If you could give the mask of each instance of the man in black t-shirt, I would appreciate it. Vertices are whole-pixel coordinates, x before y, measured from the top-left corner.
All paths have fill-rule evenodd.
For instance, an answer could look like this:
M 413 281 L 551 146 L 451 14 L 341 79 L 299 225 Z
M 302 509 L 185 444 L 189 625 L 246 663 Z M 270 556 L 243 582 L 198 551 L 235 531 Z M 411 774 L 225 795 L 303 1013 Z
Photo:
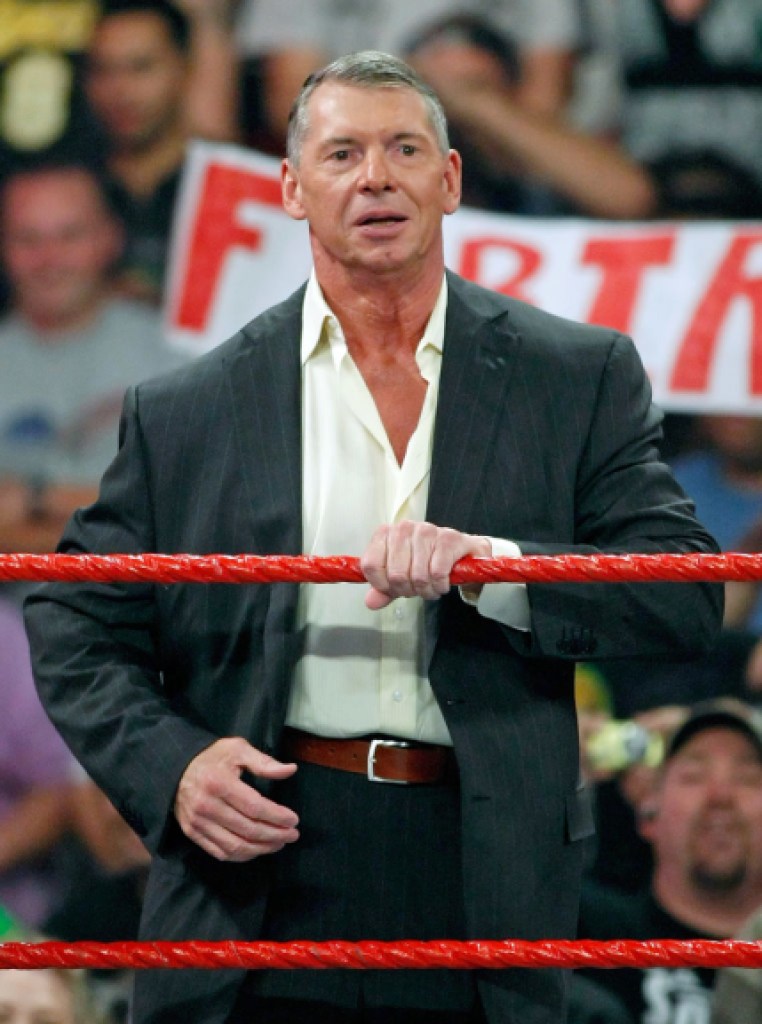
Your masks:
M 635 896 L 615 890 L 588 886 L 581 905 L 580 934 L 590 939 L 668 939 L 727 938 L 737 933 L 744 921 L 762 901 L 762 736 L 752 713 L 736 702 L 716 701 L 699 705 L 671 741 L 654 795 L 640 809 L 640 830 L 653 848 L 654 869 L 649 889 Z M 627 969 L 594 972 L 591 977 L 618 995 L 629 1009 L 636 1024 L 709 1024 L 714 971 L 707 969 L 663 968 L 647 970 Z
M 125 247 L 115 282 L 121 294 L 159 304 L 162 298 L 177 193 L 190 137 L 229 141 L 235 138 L 237 127 L 237 71 L 226 19 L 229 0 L 108 0 L 95 26 L 85 58 L 84 93 L 101 132 L 103 173 L 112 203 L 126 229 Z
M 111 201 L 126 229 L 126 244 L 116 279 L 122 294 L 158 303 L 161 297 L 175 201 L 188 140 L 185 99 L 191 72 L 191 26 L 187 17 L 173 4 L 158 0 L 111 0 L 95 27 L 87 53 L 84 91 L 101 129 L 104 138 L 103 171 Z

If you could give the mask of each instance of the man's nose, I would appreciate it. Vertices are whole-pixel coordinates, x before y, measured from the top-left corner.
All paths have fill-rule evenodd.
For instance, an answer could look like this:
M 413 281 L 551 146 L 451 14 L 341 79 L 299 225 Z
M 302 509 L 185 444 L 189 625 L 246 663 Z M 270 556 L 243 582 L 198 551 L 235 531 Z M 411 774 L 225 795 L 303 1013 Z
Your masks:
M 361 165 L 358 183 L 361 189 L 374 192 L 384 191 L 393 188 L 393 178 L 386 154 L 382 150 L 367 150 Z
M 65 247 L 60 240 L 51 236 L 43 238 L 37 240 L 32 250 L 34 261 L 37 266 L 46 266 L 51 263 L 55 264 L 60 260 L 61 254 Z
M 708 803 L 726 805 L 734 802 L 736 794 L 736 787 L 730 777 L 724 773 L 715 773 L 707 780 L 706 789 L 706 799 Z

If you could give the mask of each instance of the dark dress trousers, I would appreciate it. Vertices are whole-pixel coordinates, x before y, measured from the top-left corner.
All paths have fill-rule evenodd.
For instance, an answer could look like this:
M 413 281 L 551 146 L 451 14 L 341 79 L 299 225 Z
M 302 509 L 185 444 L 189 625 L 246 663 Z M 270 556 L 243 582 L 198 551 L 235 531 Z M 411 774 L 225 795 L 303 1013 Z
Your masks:
M 299 643 L 296 628 L 297 584 L 235 585 L 45 584 L 28 601 L 26 613 L 40 695 L 64 738 L 154 854 L 140 932 L 145 939 L 255 939 L 261 928 L 273 857 L 232 866 L 214 861 L 183 836 L 171 812 L 177 784 L 190 759 L 220 736 L 239 735 L 276 757 Z M 717 548 L 657 455 L 661 415 L 651 406 L 649 386 L 632 342 L 615 332 L 565 321 L 451 276 L 426 519 L 464 531 L 514 539 L 526 554 L 574 552 L 709 552 Z M 530 585 L 531 633 L 518 632 L 482 617 L 454 592 L 427 607 L 428 675 L 453 739 L 460 772 L 460 809 L 466 930 L 471 937 L 542 939 L 575 934 L 582 839 L 592 830 L 588 803 L 578 783 L 578 744 L 573 694 L 574 659 L 698 654 L 712 644 L 721 618 L 721 587 L 706 585 L 645 584 Z M 131 390 L 126 397 L 118 455 L 105 475 L 98 502 L 74 515 L 59 550 L 69 552 L 301 553 L 300 338 L 303 289 L 246 326 L 237 336 L 186 368 Z M 235 999 L 243 971 L 137 972 L 135 1024 L 222 1024 Z M 485 971 L 479 978 L 479 993 L 491 1023 L 556 1024 L 564 1017 L 562 971 Z

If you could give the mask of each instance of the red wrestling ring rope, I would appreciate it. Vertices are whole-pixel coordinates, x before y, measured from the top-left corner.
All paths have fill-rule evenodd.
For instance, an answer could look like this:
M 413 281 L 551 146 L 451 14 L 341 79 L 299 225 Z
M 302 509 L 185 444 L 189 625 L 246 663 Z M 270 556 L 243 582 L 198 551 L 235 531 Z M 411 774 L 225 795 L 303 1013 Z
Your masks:
M 17 943 L 0 943 L 0 968 L 42 969 L 50 967 L 104 969 L 176 968 L 315 969 L 500 969 L 510 967 L 654 968 L 659 966 L 762 967 L 762 942 L 727 941 L 621 940 L 610 942 L 578 941 L 408 941 L 404 942 L 227 942 Z M 223 555 L 52 555 L 0 554 L 0 582 L 19 581 L 195 583 L 364 582 L 357 557 L 335 557 Z M 737 553 L 720 555 L 693 554 L 524 556 L 520 558 L 462 559 L 450 574 L 453 584 L 480 582 L 628 582 L 745 581 L 762 580 L 762 555 Z
M 305 941 L 286 943 L 260 942 L 133 942 L 107 943 L 81 942 L 73 944 L 58 942 L 0 944 L 0 968 L 42 969 L 46 968 L 151 969 L 189 968 L 302 969 L 342 968 L 347 969 L 500 969 L 508 967 L 538 968 L 559 967 L 569 968 L 678 967 L 762 967 L 762 942 L 736 941 L 619 940 L 611 942 L 587 941 L 442 941 L 356 942 L 333 941 L 320 943 Z
M 0 582 L 18 581 L 196 583 L 250 583 L 299 582 L 328 583 L 365 581 L 358 558 L 346 556 L 317 557 L 301 556 L 122 554 L 98 555 L 87 554 L 75 555 L 0 554 Z M 726 554 L 657 554 L 525 556 L 517 558 L 463 559 L 456 564 L 451 575 L 452 584 L 488 582 L 687 582 L 762 581 L 762 554 L 730 553 Z

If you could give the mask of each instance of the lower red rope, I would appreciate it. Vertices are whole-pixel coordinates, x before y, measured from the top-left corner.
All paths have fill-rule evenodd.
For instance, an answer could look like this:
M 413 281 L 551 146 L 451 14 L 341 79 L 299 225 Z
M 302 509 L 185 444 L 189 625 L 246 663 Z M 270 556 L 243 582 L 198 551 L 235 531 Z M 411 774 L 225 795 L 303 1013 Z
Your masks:
M 114 969 L 174 968 L 317 969 L 333 968 L 354 969 L 499 969 L 509 967 L 539 968 L 558 967 L 616 968 L 629 967 L 762 967 L 762 942 L 700 940 L 600 941 L 443 941 L 357 942 L 334 941 L 321 943 L 305 941 L 286 943 L 260 942 L 133 942 L 107 943 L 81 942 L 73 944 L 58 942 L 0 944 L 0 968 L 42 969 L 51 967 Z

